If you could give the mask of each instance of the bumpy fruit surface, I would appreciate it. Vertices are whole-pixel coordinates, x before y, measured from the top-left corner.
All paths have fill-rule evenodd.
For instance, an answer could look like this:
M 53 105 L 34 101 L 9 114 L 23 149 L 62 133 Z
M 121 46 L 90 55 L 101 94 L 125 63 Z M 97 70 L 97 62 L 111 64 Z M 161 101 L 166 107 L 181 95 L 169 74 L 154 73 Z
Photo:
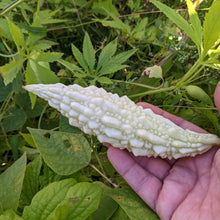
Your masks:
M 157 114 L 153 113 L 151 109 L 144 109 L 140 106 L 138 106 L 126 96 L 120 97 L 116 94 L 108 93 L 102 88 L 91 86 L 84 88 L 76 84 L 68 86 L 59 83 L 57 84 L 36 84 L 24 86 L 25 89 L 48 101 L 49 105 L 56 109 L 69 119 L 70 125 L 78 127 L 87 134 L 93 135 L 97 136 L 98 140 L 103 143 L 109 143 L 113 146 L 122 149 L 127 149 L 132 152 L 135 156 L 150 156 L 166 158 L 179 158 L 187 156 L 194 156 L 207 151 L 214 145 L 220 144 L 220 140 L 216 135 L 199 133 L 184 129 L 178 126 L 169 120 Z

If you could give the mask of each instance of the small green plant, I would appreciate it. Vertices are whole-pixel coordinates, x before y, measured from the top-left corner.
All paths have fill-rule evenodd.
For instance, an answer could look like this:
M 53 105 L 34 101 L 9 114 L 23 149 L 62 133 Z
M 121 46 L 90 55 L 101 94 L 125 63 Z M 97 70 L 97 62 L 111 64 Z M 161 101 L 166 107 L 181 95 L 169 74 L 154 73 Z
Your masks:
M 114 82 L 110 78 L 114 76 L 114 73 L 118 71 L 127 67 L 127 65 L 122 65 L 125 61 L 135 53 L 135 49 L 120 53 L 115 55 L 117 47 L 117 39 L 114 40 L 107 44 L 102 50 L 98 58 L 97 63 L 95 56 L 96 53 L 91 42 L 89 35 L 86 33 L 84 38 L 83 45 L 83 53 L 81 53 L 77 47 L 72 43 L 72 52 L 74 56 L 81 68 L 74 64 L 61 59 L 58 61 L 71 71 L 72 71 L 75 77 L 82 78 L 88 78 L 90 84 L 95 85 L 98 81 L 101 85 L 106 84 L 111 84 Z

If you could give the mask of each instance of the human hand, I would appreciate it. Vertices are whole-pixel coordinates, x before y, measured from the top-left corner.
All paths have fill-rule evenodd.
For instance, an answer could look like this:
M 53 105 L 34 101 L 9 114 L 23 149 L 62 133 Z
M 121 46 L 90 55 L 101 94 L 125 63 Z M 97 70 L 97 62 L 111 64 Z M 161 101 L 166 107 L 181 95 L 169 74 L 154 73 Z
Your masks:
M 209 220 L 220 219 L 220 213 L 219 209 L 220 203 L 220 150 L 216 147 L 201 155 L 194 157 L 188 157 L 175 160 L 166 160 L 158 158 L 136 157 L 131 153 L 117 148 L 109 147 L 108 152 L 108 158 L 112 164 L 119 173 L 145 202 L 155 211 L 162 220 L 174 219 L 181 220 L 189 219 L 198 220 Z M 150 108 L 156 113 L 164 116 L 183 128 L 203 133 L 207 132 L 193 124 L 166 112 L 156 107 L 146 103 L 138 103 L 145 108 Z M 216 106 L 220 112 L 220 83 L 219 81 L 214 96 Z

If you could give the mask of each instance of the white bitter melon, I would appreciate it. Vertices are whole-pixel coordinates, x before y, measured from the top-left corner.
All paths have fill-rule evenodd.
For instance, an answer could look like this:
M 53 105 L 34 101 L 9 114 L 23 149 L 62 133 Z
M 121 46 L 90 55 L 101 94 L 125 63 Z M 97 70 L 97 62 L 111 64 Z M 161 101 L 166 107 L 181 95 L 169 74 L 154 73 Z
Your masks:
M 96 135 L 99 141 L 103 143 L 109 143 L 113 146 L 122 149 L 127 149 L 132 152 L 136 156 L 150 156 L 166 158 L 179 158 L 187 156 L 194 156 L 207 151 L 214 145 L 220 144 L 220 140 L 215 134 L 207 134 L 194 132 L 180 127 L 169 120 L 157 114 L 153 113 L 151 109 L 144 109 L 140 106 L 138 106 L 126 96 L 120 97 L 116 94 L 108 93 L 102 88 L 91 86 L 84 88 L 76 84 L 67 86 L 58 83 L 56 84 L 36 84 L 24 86 L 25 89 L 48 101 L 49 105 L 56 109 L 69 119 L 69 124 L 77 127 L 87 134 Z

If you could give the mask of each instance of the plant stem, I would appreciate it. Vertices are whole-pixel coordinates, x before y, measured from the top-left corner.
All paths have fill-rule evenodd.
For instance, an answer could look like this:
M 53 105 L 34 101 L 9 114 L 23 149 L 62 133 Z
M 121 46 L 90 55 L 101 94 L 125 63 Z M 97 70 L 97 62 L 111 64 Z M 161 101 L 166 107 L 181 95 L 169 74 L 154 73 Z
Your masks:
M 176 87 L 181 87 L 186 84 L 187 81 L 189 84 L 189 79 L 191 79 L 195 77 L 195 75 L 197 75 L 198 73 L 195 74 L 195 73 L 202 64 L 201 58 L 196 61 L 196 62 L 183 77 L 176 85 Z
M 97 172 L 108 182 L 113 186 L 116 188 L 119 188 L 119 186 L 111 181 L 111 179 L 110 179 L 102 173 L 99 169 L 94 166 L 96 165 L 90 164 L 88 165 L 91 167 Z

